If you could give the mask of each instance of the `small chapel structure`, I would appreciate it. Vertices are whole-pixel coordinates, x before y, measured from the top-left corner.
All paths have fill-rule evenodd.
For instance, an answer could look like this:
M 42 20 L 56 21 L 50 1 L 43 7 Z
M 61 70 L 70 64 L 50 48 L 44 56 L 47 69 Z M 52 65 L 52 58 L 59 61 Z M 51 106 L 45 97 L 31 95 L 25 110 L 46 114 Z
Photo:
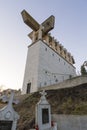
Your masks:
M 31 93 L 36 91 L 40 88 L 52 85 L 57 84 L 64 81 L 64 80 L 69 79 L 76 76 L 76 71 L 74 65 L 75 61 L 73 57 L 70 52 L 66 51 L 68 50 L 64 48 L 62 44 L 60 44 L 54 37 L 53 38 L 49 32 L 50 31 L 54 28 L 55 19 L 56 18 L 52 15 L 41 24 L 38 23 L 31 15 L 27 13 L 28 12 L 24 10 L 21 12 L 23 20 L 25 24 L 32 28 L 33 31 L 28 35 L 32 42 L 28 47 L 28 51 L 26 63 L 24 77 L 22 89 L 22 94 Z
M 51 128 L 51 107 L 47 100 L 45 96 L 46 96 L 47 93 L 43 90 L 43 92 L 40 92 L 41 96 L 40 100 L 36 105 L 36 114 L 35 118 L 36 116 L 35 121 L 35 125 L 38 126 L 39 130 L 50 130 Z

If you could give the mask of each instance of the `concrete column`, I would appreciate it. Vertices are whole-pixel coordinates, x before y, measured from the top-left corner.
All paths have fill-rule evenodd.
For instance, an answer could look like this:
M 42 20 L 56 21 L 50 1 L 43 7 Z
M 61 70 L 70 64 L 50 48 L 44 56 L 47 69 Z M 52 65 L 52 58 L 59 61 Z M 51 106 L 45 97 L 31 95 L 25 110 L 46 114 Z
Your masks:
M 60 53 L 62 57 L 63 55 L 63 47 L 64 46 L 60 45 Z
M 68 51 L 68 62 L 71 63 L 70 60 L 71 62 L 71 57 L 70 59 L 71 55 Z
M 49 35 L 49 46 L 52 47 L 52 38 L 50 32 Z
M 58 47 L 57 49 L 58 43 L 56 39 L 54 40 L 55 44 L 55 49 L 57 52 Z
M 46 36 L 42 39 L 45 40 L 48 45 L 49 45 L 49 35 L 44 35 Z
M 32 43 L 35 42 L 36 36 L 35 35 L 35 31 L 33 31 L 32 39 Z
M 53 36 L 52 39 L 52 47 L 55 51 L 55 40 Z
M 57 44 L 57 53 L 60 54 L 60 46 L 58 41 Z
M 42 32 L 44 28 L 41 24 L 38 32 L 38 40 L 41 39 L 42 39 Z
M 67 50 L 64 48 L 64 58 L 66 59 Z
M 62 50 L 62 55 L 65 59 L 64 49 L 63 47 Z
M 69 60 L 72 65 L 72 56 L 70 54 L 70 59 Z

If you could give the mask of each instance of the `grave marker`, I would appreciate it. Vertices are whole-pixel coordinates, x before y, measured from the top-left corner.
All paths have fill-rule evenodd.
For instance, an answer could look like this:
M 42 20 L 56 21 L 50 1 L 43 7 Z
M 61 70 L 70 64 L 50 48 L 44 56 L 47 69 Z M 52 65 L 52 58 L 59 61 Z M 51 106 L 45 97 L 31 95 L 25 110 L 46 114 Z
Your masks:
M 39 130 L 41 130 L 50 129 L 51 127 L 51 109 L 50 105 L 46 99 L 45 95 L 46 97 L 46 92 L 44 91 L 39 93 L 41 94 L 41 98 L 39 102 L 37 103 L 36 108 L 36 126 L 38 126 Z
M 12 91 L 8 104 L 8 105 L 1 109 L 0 110 L 0 130 L 16 130 L 17 122 L 18 118 L 19 120 L 19 114 L 18 116 L 17 112 L 14 111 L 12 104 L 14 96 L 14 92 Z

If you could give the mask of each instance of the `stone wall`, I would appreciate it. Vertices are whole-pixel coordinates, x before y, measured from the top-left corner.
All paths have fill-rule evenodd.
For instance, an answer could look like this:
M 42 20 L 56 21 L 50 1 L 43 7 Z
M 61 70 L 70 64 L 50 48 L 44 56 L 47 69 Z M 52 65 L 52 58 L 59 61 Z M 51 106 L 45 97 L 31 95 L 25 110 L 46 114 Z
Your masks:
M 53 121 L 57 122 L 57 130 L 87 130 L 87 115 L 82 116 L 80 115 L 52 115 L 52 117 Z
M 74 77 L 76 76 L 75 67 L 70 64 L 64 59 L 59 55 L 51 48 L 44 43 L 40 41 L 40 46 L 39 59 L 38 78 L 38 87 L 49 86 L 47 85 L 58 84 L 59 82 L 63 82 L 65 80 L 70 78 L 71 77 L 69 76 Z
M 38 90 L 44 89 L 47 90 L 57 89 L 66 88 L 74 87 L 78 86 L 82 84 L 87 84 L 87 76 L 78 76 L 64 81 L 63 82 L 58 84 L 52 85 L 45 87 L 44 87 Z

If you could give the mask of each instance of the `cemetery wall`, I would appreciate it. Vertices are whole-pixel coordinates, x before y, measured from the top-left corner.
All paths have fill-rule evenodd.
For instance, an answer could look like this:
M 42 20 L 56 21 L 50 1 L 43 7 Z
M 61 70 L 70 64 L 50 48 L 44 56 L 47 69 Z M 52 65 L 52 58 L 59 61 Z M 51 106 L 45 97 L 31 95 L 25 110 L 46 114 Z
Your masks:
M 57 128 L 58 126 L 57 130 L 87 130 L 87 115 L 82 116 L 80 115 L 58 115 L 54 114 L 53 116 L 52 114 L 52 118 L 56 123 L 57 121 Z
M 66 80 L 61 83 L 53 85 L 52 85 L 45 87 L 39 89 L 39 90 L 43 89 L 47 90 L 56 89 L 66 88 L 75 87 L 83 84 L 87 84 L 87 76 L 79 76 L 75 77 L 71 79 Z

